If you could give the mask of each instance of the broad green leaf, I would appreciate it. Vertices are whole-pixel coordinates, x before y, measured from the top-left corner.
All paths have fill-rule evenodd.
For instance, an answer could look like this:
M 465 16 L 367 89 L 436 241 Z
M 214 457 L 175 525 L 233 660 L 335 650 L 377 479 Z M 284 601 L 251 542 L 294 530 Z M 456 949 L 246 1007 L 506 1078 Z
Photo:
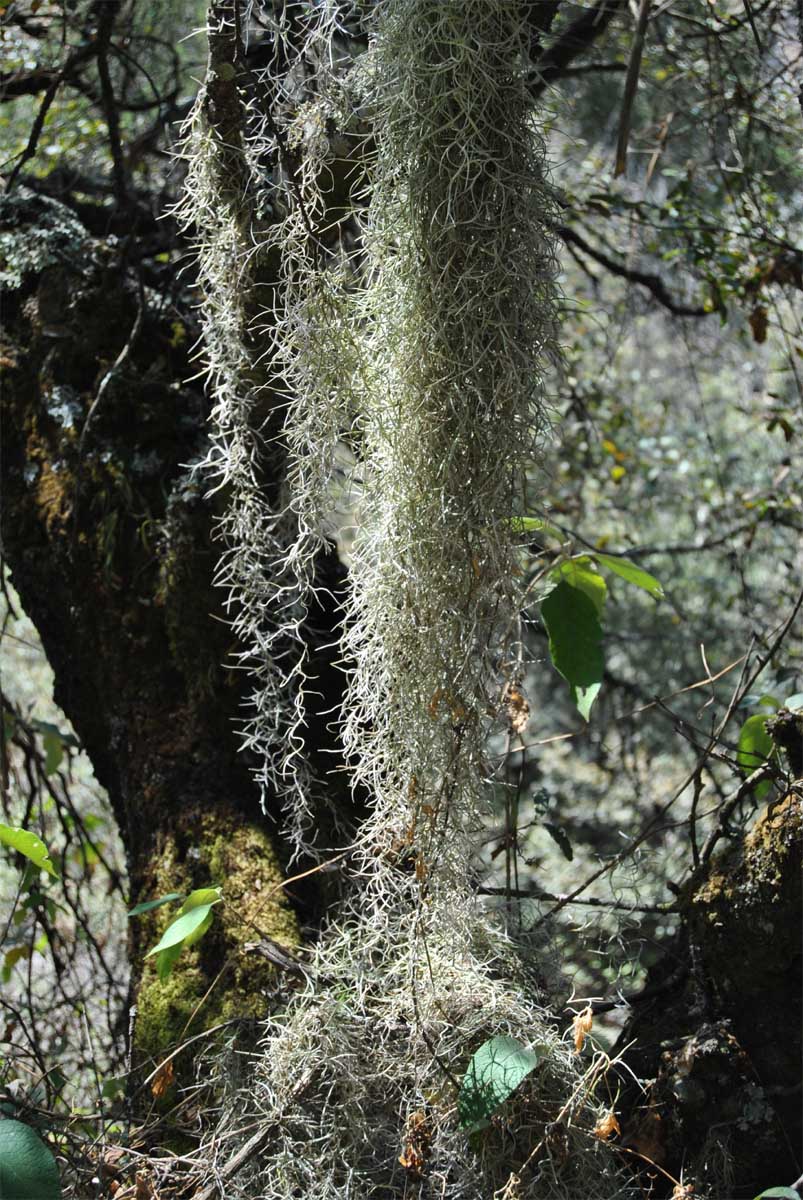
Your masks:
M 146 958 L 184 942 L 189 936 L 197 930 L 210 913 L 212 904 L 202 904 L 181 915 L 168 925 L 159 942 L 147 953 Z
M 202 923 L 189 935 L 185 939 L 183 945 L 188 946 L 195 944 L 206 932 L 212 923 L 213 917 L 212 906 L 210 906 L 206 917 Z
M 540 1061 L 546 1051 L 544 1046 L 536 1046 L 532 1051 L 510 1036 L 497 1036 L 486 1041 L 474 1054 L 461 1084 L 458 1099 L 458 1115 L 461 1126 L 470 1133 L 482 1129 L 489 1124 L 488 1118 L 499 1108 Z
M 574 701 L 582 716 L 587 720 L 593 703 L 600 689 L 604 668 L 602 648 L 602 631 L 594 603 L 585 592 L 562 580 L 558 585 L 542 602 L 541 614 L 549 636 L 549 651 L 554 666 L 571 687 Z
M 166 904 L 181 899 L 181 894 L 177 893 L 170 893 L 160 898 L 140 903 L 130 910 L 127 914 L 129 918 L 140 915 L 146 912 L 153 910 Z
M 591 560 L 589 556 L 583 555 L 560 563 L 550 574 L 549 578 L 558 580 L 563 579 L 572 586 L 578 588 L 586 594 L 593 602 L 598 616 L 602 618 L 607 591 L 607 586 L 603 577 L 591 567 Z
M 0 1120 L 0 1200 L 60 1200 L 62 1194 L 57 1166 L 51 1152 L 36 1132 L 26 1124 L 12 1119 Z
M 222 889 L 219 885 L 214 887 L 202 888 L 192 891 L 186 898 L 181 908 L 179 916 L 193 909 L 203 905 L 212 905 L 218 903 L 222 898 Z
M 162 981 L 167 979 L 184 947 L 192 945 L 200 939 L 210 926 L 213 918 L 212 908 L 222 900 L 222 890 L 220 886 L 196 889 L 187 896 L 182 905 L 178 915 L 168 926 L 158 944 L 149 951 L 146 958 L 157 954 L 156 964 L 158 978 Z
M 515 516 L 510 518 L 511 529 L 518 533 L 544 533 L 560 541 L 565 541 L 566 537 L 559 529 L 540 518 Z
M 164 982 L 170 975 L 176 962 L 180 956 L 185 946 L 186 942 L 182 941 L 175 945 L 167 948 L 159 952 L 156 957 L 156 964 L 157 976 L 160 982 Z
M 760 714 L 756 714 L 746 719 L 739 733 L 737 761 L 740 768 L 747 774 L 752 773 L 768 759 L 774 748 L 774 744 L 765 727 L 766 717 Z
M 209 911 L 204 919 L 197 928 L 184 938 L 181 942 L 160 951 L 156 958 L 157 975 L 160 981 L 164 982 L 172 972 L 174 965 L 184 948 L 195 944 L 207 931 L 213 921 L 213 914 L 209 905 Z
M 768 1189 L 759 1194 L 754 1200 L 763 1200 L 771 1198 L 774 1200 L 800 1200 L 800 1194 L 794 1189 L 790 1187 L 781 1186 Z
M 595 552 L 592 556 L 602 565 L 633 585 L 640 588 L 657 600 L 664 599 L 664 591 L 660 582 L 653 576 L 627 559 Z
M 803 709 L 803 692 L 797 693 L 787 699 L 784 703 L 783 707 L 794 712 L 799 709 Z
M 13 827 L 0 823 L 0 843 L 4 844 L 20 853 L 41 870 L 45 870 L 54 877 L 59 877 L 50 859 L 47 849 L 41 839 L 33 833 L 17 827 Z

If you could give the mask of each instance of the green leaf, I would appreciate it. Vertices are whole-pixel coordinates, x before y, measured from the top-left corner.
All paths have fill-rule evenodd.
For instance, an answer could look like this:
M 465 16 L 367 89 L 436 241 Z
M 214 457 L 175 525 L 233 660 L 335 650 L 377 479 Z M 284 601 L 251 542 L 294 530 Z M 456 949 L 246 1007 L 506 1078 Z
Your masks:
M 180 893 L 170 893 L 157 899 L 152 900 L 140 903 L 130 910 L 127 914 L 129 918 L 140 915 L 147 912 L 182 898 Z
M 43 736 L 43 745 L 45 752 L 45 764 L 44 769 L 47 776 L 54 774 L 62 762 L 64 755 L 64 744 L 60 736 L 57 732 L 46 732 Z
M 487 1127 L 490 1117 L 507 1099 L 544 1056 L 547 1048 L 537 1045 L 532 1051 L 510 1036 L 496 1036 L 485 1042 L 474 1054 L 461 1084 L 458 1099 L 458 1114 L 460 1125 L 470 1133 Z
M 584 592 L 593 602 L 598 616 L 602 618 L 607 591 L 607 586 L 603 577 L 590 566 L 591 560 L 587 554 L 560 563 L 549 575 L 549 579 L 563 579 L 572 586 Z
M 179 916 L 197 907 L 204 905 L 212 905 L 218 903 L 222 898 L 222 889 L 219 885 L 212 887 L 196 889 L 187 896 L 183 904 Z
M 573 848 L 567 835 L 562 827 L 554 823 L 544 821 L 543 826 L 562 851 L 565 858 L 569 861 L 573 861 Z
M 30 722 L 32 728 L 36 729 L 43 736 L 43 741 L 49 735 L 56 737 L 61 741 L 63 745 L 79 748 L 79 743 L 77 738 L 73 734 L 61 730 L 58 726 L 51 722 L 33 718 Z
M 47 1146 L 32 1128 L 17 1120 L 5 1119 L 0 1121 L 0 1200 L 60 1200 L 62 1194 L 56 1162 Z
M 210 913 L 212 904 L 203 904 L 179 916 L 169 924 L 157 945 L 147 952 L 146 958 L 184 942 L 188 937 L 198 929 Z
M 783 707 L 794 712 L 799 709 L 803 709 L 803 692 L 797 693 L 787 699 L 784 703 Z
M 595 605 L 586 593 L 563 580 L 542 602 L 541 614 L 549 636 L 549 651 L 554 666 L 570 685 L 574 701 L 582 716 L 587 720 L 593 703 L 600 689 L 604 668 L 602 648 L 602 632 Z
M 47 849 L 41 839 L 35 834 L 18 827 L 13 827 L 0 823 L 0 843 L 4 844 L 20 853 L 41 870 L 45 870 L 54 877 L 59 877 L 50 859 Z
M 559 529 L 540 518 L 516 516 L 510 518 L 510 525 L 514 532 L 521 533 L 544 533 L 560 541 L 566 541 L 566 536 Z
M 753 772 L 768 759 L 774 748 L 774 744 L 765 727 L 766 717 L 760 714 L 756 714 L 746 719 L 739 733 L 737 760 L 740 769 L 747 775 Z
M 20 961 L 30 959 L 32 955 L 32 950 L 29 944 L 23 944 L 12 947 L 4 956 L 4 964 L 2 970 L 2 983 L 8 983 L 11 977 L 13 967 Z
M 182 941 L 175 945 L 167 948 L 159 952 L 156 957 L 156 964 L 157 976 L 160 982 L 164 982 L 170 975 L 176 962 L 180 956 L 186 943 Z
M 212 908 L 222 900 L 222 890 L 220 886 L 196 889 L 188 895 L 184 901 L 177 917 L 168 925 L 158 944 L 147 953 L 146 957 L 157 956 L 156 962 L 157 974 L 160 981 L 166 980 L 171 973 L 174 965 L 185 946 L 189 946 L 198 941 L 209 928 L 213 919 Z
M 800 1200 L 800 1194 L 792 1188 L 783 1186 L 770 1188 L 764 1191 L 757 1196 L 754 1200 L 764 1200 L 764 1198 L 774 1198 L 774 1200 Z
M 635 586 L 645 591 L 655 599 L 659 600 L 664 598 L 664 591 L 660 582 L 653 576 L 625 558 L 610 556 L 595 551 L 591 556 L 597 560 L 600 564 Z

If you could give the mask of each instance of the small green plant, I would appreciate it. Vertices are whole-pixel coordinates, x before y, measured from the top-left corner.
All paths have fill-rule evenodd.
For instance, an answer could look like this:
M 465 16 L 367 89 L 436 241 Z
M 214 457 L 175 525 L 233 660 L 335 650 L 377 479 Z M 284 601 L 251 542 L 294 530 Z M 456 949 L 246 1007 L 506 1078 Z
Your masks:
M 803 694 L 799 693 L 789 697 L 782 703 L 773 695 L 765 694 L 758 697 L 748 696 L 743 699 L 743 705 L 756 704 L 768 711 L 755 713 L 747 718 L 742 725 L 738 736 L 737 765 L 745 778 L 768 762 L 779 762 L 779 749 L 767 728 L 767 721 L 782 709 L 794 712 L 803 707 Z M 769 791 L 771 784 L 769 780 L 764 780 L 755 787 L 755 795 L 759 800 Z
M 156 955 L 156 967 L 159 980 L 164 981 L 169 977 L 177 960 L 183 949 L 196 943 L 208 931 L 213 919 L 213 907 L 222 901 L 222 889 L 219 885 L 195 890 L 185 897 L 176 916 L 168 925 L 158 943 L 148 951 L 146 958 Z M 129 911 L 129 918 L 141 915 L 162 906 L 183 899 L 179 893 L 171 893 L 162 897 L 139 904 Z

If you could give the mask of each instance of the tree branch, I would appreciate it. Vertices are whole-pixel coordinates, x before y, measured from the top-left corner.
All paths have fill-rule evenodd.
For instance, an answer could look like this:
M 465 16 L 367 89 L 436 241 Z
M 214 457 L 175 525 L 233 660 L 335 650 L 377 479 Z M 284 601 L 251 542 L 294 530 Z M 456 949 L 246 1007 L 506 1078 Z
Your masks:
M 701 306 L 690 306 L 675 301 L 660 276 L 624 266 L 624 263 L 618 262 L 588 243 L 582 236 L 569 226 L 560 226 L 556 231 L 564 242 L 577 248 L 615 275 L 637 284 L 648 290 L 659 303 L 675 316 L 692 317 L 707 317 L 714 311 Z
M 530 92 L 533 98 L 540 96 L 549 84 L 558 79 L 573 60 L 583 54 L 604 32 L 617 14 L 627 9 L 627 0 L 599 0 L 594 7 L 585 11 L 576 21 L 560 34 L 556 40 L 538 59 L 531 76 Z

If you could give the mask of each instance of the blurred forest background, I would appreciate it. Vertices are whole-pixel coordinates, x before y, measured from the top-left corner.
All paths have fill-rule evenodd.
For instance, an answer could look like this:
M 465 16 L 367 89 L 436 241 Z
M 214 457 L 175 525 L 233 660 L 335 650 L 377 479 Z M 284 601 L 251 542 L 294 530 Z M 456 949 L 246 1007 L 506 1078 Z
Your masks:
M 595 1037 L 607 1051 L 642 1037 L 631 1061 L 682 1132 L 670 1136 L 636 1121 L 626 1145 L 673 1176 L 696 1154 L 699 1193 L 740 1197 L 799 1176 L 799 947 L 791 827 L 784 823 L 772 897 L 753 880 L 755 906 L 740 923 L 738 882 L 713 895 L 766 817 L 800 801 L 800 733 L 765 744 L 764 719 L 803 708 L 803 491 L 799 462 L 803 415 L 801 88 L 803 60 L 797 9 L 791 0 L 600 0 L 594 5 L 534 3 L 535 97 L 543 115 L 559 215 L 562 364 L 549 379 L 553 426 L 520 559 L 535 600 L 523 616 L 527 717 L 495 748 L 494 813 L 476 869 L 479 889 L 541 947 L 541 978 L 563 1028 L 591 1004 Z M 192 831 L 208 787 L 227 792 L 215 835 L 227 844 L 226 877 L 237 879 L 236 854 L 260 856 L 264 876 L 305 867 L 239 837 L 274 838 L 235 746 L 242 682 L 225 665 L 233 649 L 212 584 L 214 506 L 185 468 L 202 452 L 207 402 L 197 360 L 199 299 L 190 231 L 173 216 L 185 179 L 181 129 L 206 71 L 205 4 L 159 0 L 0 0 L 0 136 L 6 190 L 0 197 L 0 278 L 4 287 L 2 528 L 5 572 L 2 597 L 3 821 L 39 832 L 60 874 L 48 880 L 7 853 L 0 859 L 0 1081 L 6 1106 L 52 1138 L 75 1196 L 120 1195 L 141 1171 L 142 1200 L 167 1187 L 168 1171 L 150 1158 L 180 1128 L 186 1173 L 215 1089 L 160 1066 L 179 1040 L 260 1012 L 275 983 L 232 971 L 252 999 L 194 1009 L 227 955 L 255 932 L 222 926 L 212 963 L 189 951 L 197 976 L 191 1001 L 141 996 L 144 954 L 162 928 L 126 920 L 136 903 L 226 880 L 195 875 L 203 835 Z M 661 583 L 662 599 L 612 573 L 605 577 L 603 686 L 586 722 L 550 658 L 538 589 L 554 566 L 593 551 L 623 556 Z M 707 1010 L 689 978 L 694 902 L 700 887 L 734 936 L 704 964 L 716 997 Z M 335 591 L 344 585 L 358 500 L 345 487 L 332 498 L 332 552 L 322 569 Z M 300 883 L 282 920 L 313 938 L 331 885 Z M 745 1043 L 739 1012 L 755 1028 L 760 1008 L 775 1027 L 746 1068 L 727 1061 L 726 1036 Z M 257 68 L 271 41 L 272 4 L 252 4 L 248 56 Z M 717 1044 L 702 1067 L 665 1061 L 704 1026 Z M 368 2 L 344 4 L 344 46 L 359 54 Z M 634 97 L 623 99 L 638 37 L 644 38 Z M 621 998 L 664 988 L 659 1013 L 639 1004 Z M 137 1043 L 133 1004 L 147 1026 Z M 651 1186 L 671 1190 L 657 1168 Z

